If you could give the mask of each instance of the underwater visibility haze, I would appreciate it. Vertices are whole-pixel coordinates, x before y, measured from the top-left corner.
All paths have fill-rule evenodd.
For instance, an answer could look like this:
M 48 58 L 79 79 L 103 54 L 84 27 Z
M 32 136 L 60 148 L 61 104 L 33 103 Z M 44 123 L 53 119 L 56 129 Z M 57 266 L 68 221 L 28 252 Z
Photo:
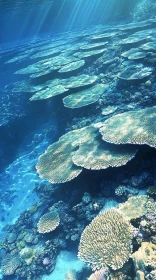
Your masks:
M 0 279 L 5 280 L 147 280 L 156 280 L 156 102 L 156 0 L 44 0 L 24 1 L 0 0 L 0 7 Z

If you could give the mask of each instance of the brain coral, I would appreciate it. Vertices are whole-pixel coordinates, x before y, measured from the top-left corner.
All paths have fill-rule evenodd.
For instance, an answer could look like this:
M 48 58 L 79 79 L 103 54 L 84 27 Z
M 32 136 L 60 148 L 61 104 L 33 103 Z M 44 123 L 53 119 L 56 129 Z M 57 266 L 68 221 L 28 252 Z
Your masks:
M 79 247 L 78 257 L 83 261 L 91 266 L 93 270 L 98 270 L 105 267 L 110 267 L 115 270 L 121 268 L 125 262 L 129 259 L 131 252 L 132 230 L 130 225 L 116 209 L 111 209 L 106 211 L 105 211 L 100 214 L 86 227 L 81 236 Z
M 40 219 L 37 225 L 38 229 L 38 232 L 41 233 L 47 233 L 52 231 L 59 225 L 60 221 L 59 215 L 58 215 L 57 211 L 53 209 L 53 211 L 51 211 L 43 215 Z
M 106 120 L 100 130 L 100 132 L 102 135 L 103 140 L 104 140 L 111 143 L 118 144 L 146 144 L 152 147 L 156 147 L 156 106 L 147 108 L 135 111 L 131 111 L 120 114 L 118 114 Z
M 3 275 L 13 275 L 18 267 L 21 265 L 20 259 L 18 255 L 16 254 L 7 254 L 9 255 L 5 255 L 7 256 L 3 259 L 1 269 Z

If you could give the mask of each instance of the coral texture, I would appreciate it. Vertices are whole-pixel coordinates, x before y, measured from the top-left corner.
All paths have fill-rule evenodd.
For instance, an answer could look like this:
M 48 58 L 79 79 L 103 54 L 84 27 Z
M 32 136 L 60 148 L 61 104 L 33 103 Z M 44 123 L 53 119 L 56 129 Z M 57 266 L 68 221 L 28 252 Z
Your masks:
M 31 247 L 27 247 L 23 248 L 20 252 L 20 256 L 23 260 L 24 258 L 24 261 L 28 264 L 26 265 L 30 265 L 31 264 L 34 257 L 35 257 L 36 249 L 32 249 Z
M 58 141 L 53 144 L 49 146 L 45 153 L 40 156 L 36 168 L 41 178 L 45 179 L 52 183 L 63 183 L 71 180 L 78 176 L 82 172 L 83 168 L 96 170 L 109 168 L 109 166 L 114 167 L 125 165 L 136 153 L 136 147 L 128 145 L 124 146 L 119 146 L 107 143 L 102 140 L 98 128 L 92 125 L 83 128 L 71 131 L 62 136 Z
M 86 227 L 81 236 L 79 247 L 78 257 L 83 261 L 91 266 L 93 270 L 97 270 L 106 267 L 110 267 L 115 270 L 121 268 L 123 265 L 129 258 L 131 252 L 132 230 L 130 225 L 116 209 L 111 209 L 106 211 L 105 211 L 100 214 Z
M 39 174 L 41 178 L 43 178 L 52 183 L 63 183 L 71 180 L 78 176 L 81 172 L 82 168 L 74 165 L 71 156 L 75 149 L 75 147 L 72 143 L 75 133 L 77 136 L 77 132 L 70 132 L 65 135 L 67 137 L 62 137 L 55 143 L 49 146 L 45 153 L 43 154 L 39 157 L 39 161 L 36 167 L 37 171 Z
M 146 207 L 147 203 L 149 199 L 148 196 L 144 195 L 140 195 L 142 196 L 135 196 L 128 198 L 128 200 L 124 203 L 119 205 L 119 210 L 123 215 L 123 216 L 129 220 L 138 218 L 144 215 L 148 212 L 148 207 Z
M 38 229 L 38 232 L 41 233 L 47 233 L 52 231 L 59 225 L 60 221 L 59 215 L 58 214 L 56 210 L 53 210 L 48 213 L 44 214 L 40 219 L 37 225 Z
M 93 273 L 92 273 L 88 279 L 89 280 L 101 280 L 105 279 L 105 276 L 107 276 L 107 272 L 108 274 L 107 269 L 103 268 L 99 269 L 101 270 L 96 271 Z
M 156 147 L 156 125 L 155 127 L 156 119 L 156 106 L 147 108 L 135 111 L 131 111 L 124 113 L 115 115 L 104 122 L 104 124 L 100 130 L 103 140 L 116 144 L 146 144 L 152 147 Z
M 134 263 L 136 273 L 136 277 L 138 273 L 139 274 L 142 274 L 142 278 L 140 279 L 146 279 L 145 276 L 147 273 L 150 266 L 150 271 L 154 269 L 156 266 L 156 245 L 152 243 L 146 242 L 142 242 L 141 246 L 139 249 L 139 250 L 132 254 L 132 258 Z M 139 278 L 135 278 L 137 279 Z
M 14 254 L 13 255 L 9 254 L 10 255 L 5 255 L 7 256 L 3 259 L 2 263 L 1 270 L 3 274 L 4 275 L 8 275 L 6 276 L 12 275 L 14 274 L 16 270 L 21 264 L 19 256 Z
M 102 84 L 97 84 L 88 89 L 83 90 L 77 93 L 69 95 L 63 99 L 63 102 L 65 106 L 66 107 L 74 109 L 74 108 L 78 108 L 94 103 L 98 100 L 100 96 L 105 90 L 105 86 Z
M 69 270 L 69 272 L 68 270 L 65 276 L 65 279 L 63 280 L 76 280 L 76 278 L 75 273 Z

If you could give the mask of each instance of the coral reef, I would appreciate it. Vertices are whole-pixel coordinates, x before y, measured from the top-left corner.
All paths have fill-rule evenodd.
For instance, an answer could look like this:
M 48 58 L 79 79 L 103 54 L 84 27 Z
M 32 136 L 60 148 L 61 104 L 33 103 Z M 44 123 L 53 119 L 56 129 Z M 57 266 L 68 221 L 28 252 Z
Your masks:
M 3 279 L 40 280 L 48 277 L 57 279 L 53 274 L 58 268 L 58 256 L 65 250 L 71 251 L 75 258 L 81 265 L 81 271 L 76 271 L 74 267 L 65 268 L 62 279 L 79 280 L 93 279 L 122 280 L 155 280 L 156 270 L 155 255 L 156 247 L 156 204 L 155 200 L 156 164 L 155 157 L 156 131 L 155 127 L 156 115 L 156 92 L 155 71 L 156 56 L 155 27 L 156 21 L 152 13 L 151 18 L 141 22 L 122 22 L 89 27 L 85 30 L 60 34 L 53 39 L 49 36 L 20 46 L 17 50 L 13 45 L 11 50 L 0 49 L 0 57 L 4 70 L 4 76 L 7 76 L 7 71 L 13 67 L 11 80 L 15 82 L 2 88 L 2 109 L 0 125 L 1 134 L 5 136 L 0 152 L 3 160 L 15 149 L 18 158 L 0 175 L 1 229 L 0 233 L 4 236 L 0 243 L 0 265 Z M 147 0 L 137 4 L 135 19 L 140 20 L 139 7 L 143 17 L 155 7 L 153 0 L 150 8 Z M 18 112 L 20 116 L 27 113 L 22 123 L 9 123 L 6 127 L 6 122 L 17 118 Z M 11 225 L 7 221 L 7 215 L 13 214 L 17 204 L 18 215 Z M 18 193 L 24 181 L 27 197 L 25 204 L 25 193 Z M 16 100 L 14 114 L 10 103 Z M 25 148 L 29 155 L 27 161 L 23 153 Z M 83 262 L 76 259 L 77 248 L 78 256 Z M 30 125 L 34 120 L 35 130 Z M 25 130 L 25 126 L 30 126 L 30 131 Z M 5 141 L 8 137 L 4 135 L 9 135 L 9 142 Z M 23 104 L 28 105 L 23 111 Z M 18 132 L 21 136 L 17 142 Z M 18 204 L 15 202 L 19 194 Z M 21 207 L 22 202 L 26 209 Z M 13 185 L 10 179 L 12 175 Z

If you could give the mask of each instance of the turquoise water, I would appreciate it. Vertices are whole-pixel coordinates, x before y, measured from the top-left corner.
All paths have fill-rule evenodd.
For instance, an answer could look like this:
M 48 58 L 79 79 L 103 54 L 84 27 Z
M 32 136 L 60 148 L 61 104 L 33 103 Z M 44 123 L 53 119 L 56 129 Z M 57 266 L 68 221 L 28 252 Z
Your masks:
M 155 151 L 156 143 L 155 125 L 156 119 L 156 20 L 155 16 L 156 6 L 154 0 L 123 1 L 91 1 L 86 0 L 52 1 L 19 1 L 13 2 L 9 0 L 0 2 L 0 100 L 0 256 L 0 279 L 34 280 L 47 279 L 53 280 L 134 279 L 155 279 L 156 264 L 154 260 L 156 239 L 156 171 Z

